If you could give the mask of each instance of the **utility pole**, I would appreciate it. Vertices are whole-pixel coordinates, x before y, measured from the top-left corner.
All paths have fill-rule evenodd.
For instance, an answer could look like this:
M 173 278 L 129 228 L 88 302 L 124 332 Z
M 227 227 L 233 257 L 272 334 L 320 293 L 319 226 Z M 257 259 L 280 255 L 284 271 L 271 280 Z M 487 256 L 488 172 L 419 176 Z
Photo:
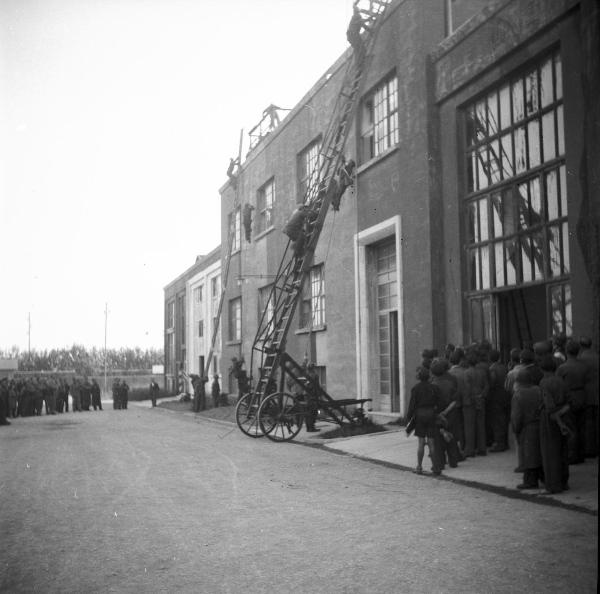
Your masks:
M 28 312 L 28 359 L 31 360 L 31 350 L 30 346 L 31 330 L 31 323 L 30 312 Z
M 107 316 L 108 312 L 107 303 L 105 303 L 105 310 L 104 315 L 105 313 L 104 336 L 104 387 L 105 399 L 107 396 Z

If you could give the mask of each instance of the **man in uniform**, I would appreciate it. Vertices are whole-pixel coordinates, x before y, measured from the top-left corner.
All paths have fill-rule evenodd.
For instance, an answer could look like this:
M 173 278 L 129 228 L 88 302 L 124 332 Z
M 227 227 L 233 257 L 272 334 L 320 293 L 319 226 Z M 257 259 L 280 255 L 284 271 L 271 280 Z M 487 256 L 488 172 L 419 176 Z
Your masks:
M 156 407 L 156 402 L 158 394 L 160 389 L 157 383 L 154 379 L 151 380 L 149 391 L 152 404 L 152 407 Z
M 116 377 L 113 381 L 112 386 L 113 409 L 117 410 L 121 409 L 120 392 L 120 379 Z
M 121 408 L 126 410 L 128 407 L 128 399 L 129 387 L 125 380 L 122 380 L 120 384 L 120 398 Z
M 101 395 L 101 391 L 99 386 L 96 380 L 92 379 L 90 388 L 92 405 L 94 410 L 102 410 Z
M 213 381 L 211 387 L 211 393 L 213 401 L 213 405 L 215 408 L 219 406 L 220 394 L 220 390 L 219 377 L 216 373 L 213 377 Z
M 0 425 L 10 425 L 11 423 L 7 420 L 8 406 L 8 379 L 5 377 L 0 380 Z

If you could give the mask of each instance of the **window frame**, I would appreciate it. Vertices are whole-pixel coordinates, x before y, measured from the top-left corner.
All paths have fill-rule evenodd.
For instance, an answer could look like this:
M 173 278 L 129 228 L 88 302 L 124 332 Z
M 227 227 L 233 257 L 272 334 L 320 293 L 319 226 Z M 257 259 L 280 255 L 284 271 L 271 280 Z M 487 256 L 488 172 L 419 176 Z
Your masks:
M 322 160 L 321 153 L 322 139 L 321 134 L 300 151 L 297 155 L 296 163 L 297 177 L 297 203 L 303 203 L 306 197 L 310 195 L 318 186 L 320 179 L 320 172 Z
M 256 207 L 255 228 L 255 237 L 262 234 L 274 227 L 274 208 L 276 197 L 275 178 L 271 177 L 268 181 L 263 184 L 257 191 Z
M 241 297 L 237 297 L 230 300 L 228 306 L 228 342 L 232 343 L 241 341 L 242 310 Z
M 400 143 L 399 132 L 399 84 L 396 72 L 392 71 L 368 92 L 361 100 L 360 111 L 361 115 L 360 122 L 360 155 L 362 165 L 385 154 L 396 147 Z
M 300 305 L 299 326 L 299 331 L 326 329 L 326 302 L 325 283 L 324 264 L 322 263 L 311 267 L 308 273 L 308 277 L 304 283 Z
M 228 225 L 229 233 L 233 233 L 231 251 L 235 253 L 241 250 L 241 241 L 242 237 L 241 232 L 241 209 L 242 208 L 238 207 L 228 215 Z
M 462 200 L 467 277 L 467 292 L 471 294 L 515 288 L 532 283 L 553 282 L 569 277 L 570 272 L 566 183 L 566 152 L 564 144 L 564 132 L 562 80 L 562 63 L 559 49 L 555 48 L 541 56 L 533 63 L 497 84 L 469 102 L 461 109 L 464 135 L 464 174 L 465 186 Z M 544 137 L 544 121 L 551 121 L 552 129 L 548 142 Z

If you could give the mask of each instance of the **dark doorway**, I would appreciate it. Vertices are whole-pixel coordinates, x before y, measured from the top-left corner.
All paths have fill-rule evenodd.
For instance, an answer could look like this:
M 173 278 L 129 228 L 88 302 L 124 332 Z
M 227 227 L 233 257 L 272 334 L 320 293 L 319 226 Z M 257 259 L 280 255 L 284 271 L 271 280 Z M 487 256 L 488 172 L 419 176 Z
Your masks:
M 548 339 L 547 319 L 546 290 L 546 285 L 536 285 L 529 287 L 516 289 L 497 294 L 498 330 L 499 347 L 504 359 L 508 360 L 509 351 L 513 348 L 521 349 L 527 346 L 531 347 L 534 342 Z

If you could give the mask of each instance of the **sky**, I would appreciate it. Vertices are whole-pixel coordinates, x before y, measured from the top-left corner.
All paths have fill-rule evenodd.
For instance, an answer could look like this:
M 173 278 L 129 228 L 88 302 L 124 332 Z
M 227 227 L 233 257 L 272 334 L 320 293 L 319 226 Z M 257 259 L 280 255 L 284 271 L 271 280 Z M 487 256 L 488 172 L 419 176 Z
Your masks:
M 352 0 L 0 0 L 0 348 L 59 348 L 77 344 L 102 347 L 106 339 L 107 347 L 163 348 L 163 287 L 192 265 L 197 255 L 208 253 L 220 244 L 220 188 L 225 182 L 229 158 L 237 156 L 241 129 L 244 137 L 243 156 L 248 150 L 248 132 L 260 119 L 264 108 L 271 104 L 291 109 L 347 48 L 345 33 L 352 10 Z

